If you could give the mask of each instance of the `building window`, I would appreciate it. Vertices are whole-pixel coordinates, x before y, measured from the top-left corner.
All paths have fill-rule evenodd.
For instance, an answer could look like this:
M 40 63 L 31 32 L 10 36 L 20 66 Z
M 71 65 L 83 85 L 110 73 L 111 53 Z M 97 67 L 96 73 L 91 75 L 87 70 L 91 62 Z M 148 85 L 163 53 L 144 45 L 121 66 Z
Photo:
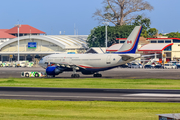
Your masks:
M 126 41 L 120 41 L 120 43 L 124 43 Z
M 173 40 L 173 43 L 180 43 L 180 40 Z
M 158 43 L 164 43 L 164 40 L 159 40 Z
M 171 40 L 165 40 L 165 43 L 171 43 Z
M 172 46 L 169 46 L 165 48 L 164 51 L 171 51 L 172 50 Z
M 166 54 L 166 58 L 171 58 L 171 53 L 170 52 L 168 53 L 168 52 L 164 54 Z
M 151 41 L 151 43 L 157 43 L 157 41 Z

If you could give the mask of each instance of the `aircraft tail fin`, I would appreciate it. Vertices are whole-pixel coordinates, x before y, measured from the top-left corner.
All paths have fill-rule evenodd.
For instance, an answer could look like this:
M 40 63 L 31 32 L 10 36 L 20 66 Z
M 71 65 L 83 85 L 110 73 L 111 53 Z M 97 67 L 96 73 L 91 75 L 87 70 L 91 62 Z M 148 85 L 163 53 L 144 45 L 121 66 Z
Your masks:
M 135 54 L 139 40 L 142 29 L 142 26 L 136 26 L 131 33 L 125 42 L 120 49 L 116 52 L 114 53 L 119 54 Z

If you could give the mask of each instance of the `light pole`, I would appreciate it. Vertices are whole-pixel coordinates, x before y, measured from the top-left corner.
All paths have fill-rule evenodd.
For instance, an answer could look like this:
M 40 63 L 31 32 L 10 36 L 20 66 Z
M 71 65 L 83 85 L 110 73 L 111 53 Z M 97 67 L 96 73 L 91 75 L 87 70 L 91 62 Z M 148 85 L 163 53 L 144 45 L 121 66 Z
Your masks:
M 18 65 L 19 63 L 19 27 L 22 25 L 18 24 L 14 26 L 18 27 L 17 28 L 18 32 Z
M 109 22 L 103 22 L 103 23 L 106 27 L 105 26 L 106 36 L 106 40 L 105 45 L 106 43 L 106 51 L 107 49 L 107 27 L 109 24 Z

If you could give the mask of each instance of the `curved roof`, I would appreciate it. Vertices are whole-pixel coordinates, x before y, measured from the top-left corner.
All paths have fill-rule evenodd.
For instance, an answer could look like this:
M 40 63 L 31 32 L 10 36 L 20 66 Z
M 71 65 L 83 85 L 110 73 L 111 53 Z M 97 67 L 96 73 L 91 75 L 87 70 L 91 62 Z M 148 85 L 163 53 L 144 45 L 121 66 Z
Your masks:
M 107 49 L 106 51 L 117 51 L 121 48 L 123 44 L 114 44 L 108 48 Z
M 64 45 L 65 45 L 65 48 L 87 48 L 87 44 L 86 42 L 88 35 L 46 35 L 48 36 L 44 36 L 50 39 L 57 40 L 59 41 L 57 42 L 59 42 Z
M 48 35 L 33 35 L 29 36 L 25 36 L 19 37 L 19 41 L 21 41 L 25 39 L 30 39 L 31 36 L 31 39 L 37 39 L 42 40 L 53 43 L 54 44 L 55 44 L 64 49 L 79 48 L 87 48 L 87 45 L 85 41 L 86 40 L 88 36 L 86 35 L 69 35 L 71 36 L 63 35 L 50 36 Z M 15 38 L 10 40 L 6 42 L 4 42 L 4 43 L 0 45 L 0 49 L 6 46 L 7 45 L 12 43 L 18 41 L 18 38 Z
M 165 49 L 167 47 L 173 45 L 173 43 L 160 43 L 156 44 L 152 43 L 148 43 L 150 44 L 147 44 L 138 49 L 138 51 L 161 51 Z

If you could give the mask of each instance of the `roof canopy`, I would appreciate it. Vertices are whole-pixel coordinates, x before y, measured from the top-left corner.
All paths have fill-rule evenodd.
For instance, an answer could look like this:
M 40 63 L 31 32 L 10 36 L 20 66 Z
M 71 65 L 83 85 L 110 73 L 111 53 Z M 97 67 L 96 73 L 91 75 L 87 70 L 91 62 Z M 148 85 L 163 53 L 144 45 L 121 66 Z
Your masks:
M 16 36 L 11 35 L 3 31 L 0 31 L 0 38 L 16 38 Z
M 87 40 L 88 35 L 58 35 L 54 36 L 50 35 L 52 36 L 46 35 L 33 35 L 32 34 L 31 39 L 37 40 L 41 40 L 53 43 L 54 44 L 59 46 L 64 49 L 74 49 L 81 48 L 85 49 L 88 48 L 87 45 L 88 44 L 84 41 Z M 3 43 L 3 44 L 0 45 L 0 49 L 1 49 L 6 46 L 14 42 L 18 41 L 18 38 L 17 37 L 13 39 Z M 19 36 L 19 41 L 27 40 L 28 39 L 29 41 L 30 37 L 31 36 L 21 36 L 20 38 Z
M 123 44 L 114 44 L 108 48 L 107 49 L 106 51 L 111 51 L 112 53 L 112 51 L 116 52 L 117 51 L 121 48 Z
M 105 53 L 106 49 L 105 47 L 92 47 L 85 52 L 87 53 Z
M 147 40 L 171 40 L 175 39 L 176 40 L 180 40 L 180 38 L 147 38 Z
M 156 44 L 152 43 L 148 43 L 150 44 L 147 44 L 141 47 L 141 49 L 140 47 L 138 51 L 162 51 L 167 47 L 173 45 L 173 43 L 160 43 Z
M 45 32 L 39 30 L 29 25 L 20 25 L 19 29 L 19 33 L 22 34 L 45 34 Z M 17 34 L 18 33 L 17 28 L 18 27 L 14 27 L 6 31 L 7 33 L 12 34 Z

